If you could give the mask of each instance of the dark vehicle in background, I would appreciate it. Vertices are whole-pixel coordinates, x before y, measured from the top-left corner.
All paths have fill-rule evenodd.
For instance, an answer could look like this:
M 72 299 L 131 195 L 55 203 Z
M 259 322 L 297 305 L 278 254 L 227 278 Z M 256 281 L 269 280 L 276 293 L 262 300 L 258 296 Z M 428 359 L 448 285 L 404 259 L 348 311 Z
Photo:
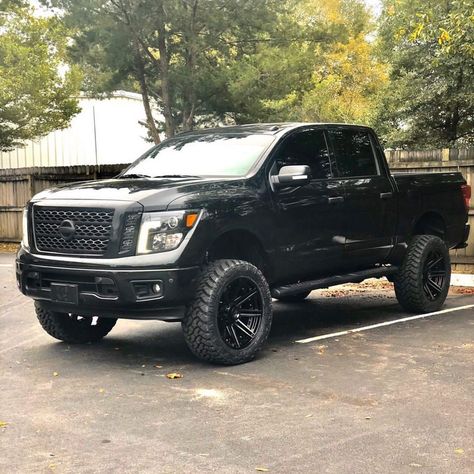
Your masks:
M 438 310 L 446 299 L 450 282 L 449 248 L 465 248 L 469 232 L 467 223 L 470 189 L 460 173 L 391 174 L 375 133 L 368 127 L 336 124 L 258 124 L 189 132 L 176 136 L 151 149 L 115 179 L 71 184 L 38 193 L 28 204 L 24 215 L 24 238 L 17 256 L 17 278 L 20 291 L 34 299 L 40 325 L 52 336 L 72 344 L 101 340 L 113 327 L 117 318 L 156 319 L 181 322 L 186 342 L 196 356 L 215 363 L 234 364 L 250 361 L 268 337 L 272 320 L 272 297 L 284 302 L 303 301 L 312 289 L 384 276 L 394 282 L 397 299 L 407 311 L 426 312 Z

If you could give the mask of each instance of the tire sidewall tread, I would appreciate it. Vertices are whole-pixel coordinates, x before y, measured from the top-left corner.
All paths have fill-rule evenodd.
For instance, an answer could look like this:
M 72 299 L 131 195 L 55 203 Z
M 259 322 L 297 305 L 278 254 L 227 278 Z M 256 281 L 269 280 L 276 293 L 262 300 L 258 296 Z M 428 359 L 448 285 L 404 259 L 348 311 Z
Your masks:
M 424 234 L 415 236 L 411 241 L 409 245 L 403 262 L 394 280 L 394 286 L 397 299 L 403 308 L 411 312 L 418 312 L 422 313 L 431 312 L 438 310 L 443 306 L 449 290 L 451 270 L 449 252 L 444 241 L 436 236 Z M 423 267 L 426 259 L 429 253 L 434 250 L 438 251 L 445 257 L 446 269 L 447 273 L 442 292 L 435 300 L 430 300 L 423 291 Z
M 270 331 L 272 319 L 271 298 L 269 286 L 260 270 L 246 261 L 231 259 L 221 259 L 209 263 L 202 271 L 196 287 L 195 297 L 186 309 L 186 313 L 182 325 L 184 336 L 187 344 L 191 351 L 198 357 L 209 362 L 226 365 L 237 365 L 252 360 L 265 342 Z M 256 337 L 248 346 L 240 350 L 233 349 L 223 341 L 218 329 L 218 309 L 220 297 L 227 284 L 239 277 L 246 277 L 253 281 L 259 289 L 263 302 L 262 320 Z

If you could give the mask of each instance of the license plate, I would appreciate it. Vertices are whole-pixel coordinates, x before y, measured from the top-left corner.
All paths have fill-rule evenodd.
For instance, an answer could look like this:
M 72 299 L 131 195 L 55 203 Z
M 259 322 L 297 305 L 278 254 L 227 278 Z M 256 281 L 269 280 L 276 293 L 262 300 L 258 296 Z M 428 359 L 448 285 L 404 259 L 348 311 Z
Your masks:
M 74 284 L 51 283 L 51 296 L 53 301 L 67 303 L 78 304 L 78 286 Z

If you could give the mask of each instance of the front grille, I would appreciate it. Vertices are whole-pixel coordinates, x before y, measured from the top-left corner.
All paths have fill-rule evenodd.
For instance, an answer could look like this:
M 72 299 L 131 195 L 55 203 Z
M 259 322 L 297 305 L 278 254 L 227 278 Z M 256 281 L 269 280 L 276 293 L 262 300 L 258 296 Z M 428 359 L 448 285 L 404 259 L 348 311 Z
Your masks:
M 110 239 L 114 209 L 80 209 L 45 207 L 34 207 L 33 218 L 34 233 L 36 248 L 41 251 L 57 253 L 102 255 L 106 252 Z

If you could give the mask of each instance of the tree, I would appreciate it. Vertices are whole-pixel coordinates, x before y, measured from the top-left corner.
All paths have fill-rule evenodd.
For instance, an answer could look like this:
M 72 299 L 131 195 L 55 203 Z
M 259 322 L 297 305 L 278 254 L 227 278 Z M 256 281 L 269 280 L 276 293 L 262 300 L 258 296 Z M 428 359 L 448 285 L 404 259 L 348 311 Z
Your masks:
M 383 130 L 386 142 L 392 146 L 405 147 L 448 147 L 463 145 L 474 141 L 474 18 L 471 0 L 385 0 L 380 28 L 380 51 L 391 63 L 391 83 L 382 102 L 378 122 Z
M 167 137 L 173 136 L 177 130 L 190 130 L 194 125 L 197 118 L 210 117 L 213 121 L 224 116 L 230 99 L 228 79 L 229 64 L 242 55 L 251 54 L 259 41 L 270 41 L 275 18 L 286 3 L 279 0 L 233 0 L 50 0 L 47 4 L 60 7 L 64 13 L 63 19 L 70 26 L 76 29 L 75 43 L 71 51 L 78 63 L 82 65 L 86 75 L 86 84 L 93 92 L 107 92 L 124 85 L 141 93 L 147 120 L 146 124 L 151 138 L 157 144 L 160 140 L 160 132 L 163 128 Z M 164 117 L 164 124 L 157 123 L 153 115 L 153 100 L 159 105 Z
M 30 9 L 19 2 L 10 1 L 0 3 L 0 150 L 5 151 L 22 144 L 25 140 L 34 139 L 55 130 L 68 126 L 71 118 L 79 111 L 77 100 L 80 83 L 80 76 L 76 67 L 66 68 L 67 31 L 56 19 L 35 17 Z
M 300 0 L 295 2 L 285 17 L 281 19 L 282 41 L 271 43 L 261 43 L 255 54 L 237 62 L 232 72 L 235 79 L 231 87 L 236 97 L 248 104 L 247 109 L 242 105 L 243 113 L 237 114 L 244 121 L 263 120 L 330 121 L 371 123 L 378 98 L 377 93 L 387 82 L 386 65 L 375 59 L 373 43 L 368 36 L 375 29 L 364 3 L 356 0 Z

